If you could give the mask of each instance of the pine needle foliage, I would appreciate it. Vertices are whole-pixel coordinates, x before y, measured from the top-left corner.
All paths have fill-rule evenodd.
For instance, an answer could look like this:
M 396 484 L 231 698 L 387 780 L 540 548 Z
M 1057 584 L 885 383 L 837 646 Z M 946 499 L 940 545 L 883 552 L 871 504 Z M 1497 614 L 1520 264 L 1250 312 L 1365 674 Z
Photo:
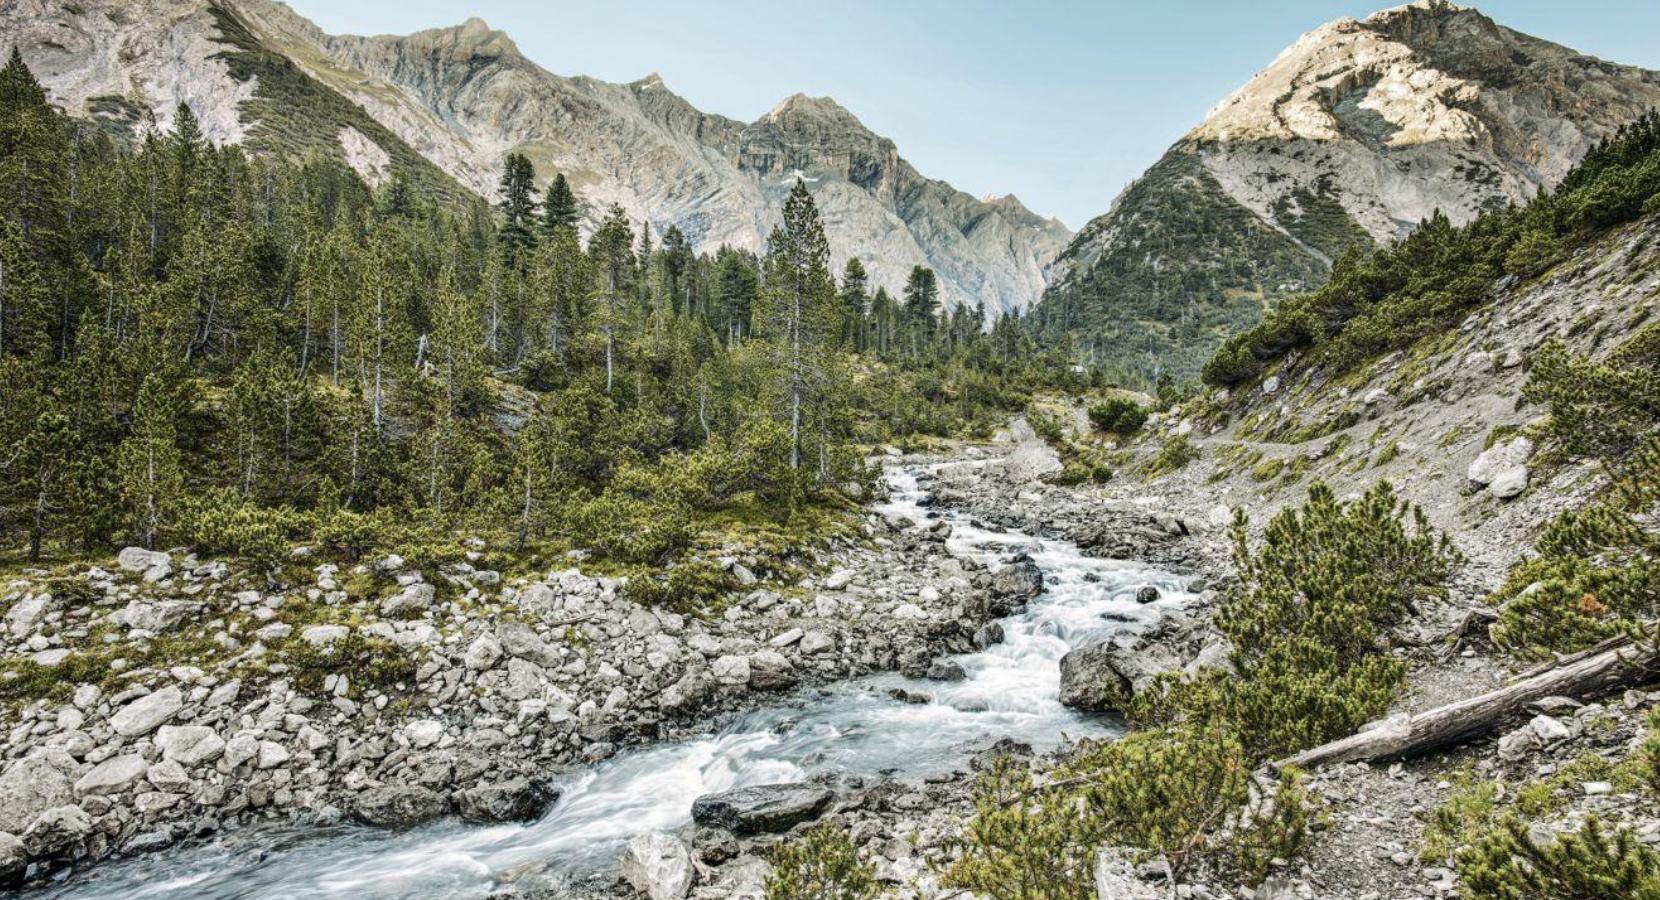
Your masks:
M 1536 843 L 1523 822 L 1511 817 L 1496 832 L 1458 854 L 1458 868 L 1468 900 L 1660 900 L 1660 854 L 1638 843 L 1630 830 L 1621 829 L 1609 834 L 1595 817 L 1589 818 L 1580 831 L 1561 835 L 1549 844 Z
M 880 893 L 873 865 L 861 857 L 845 830 L 824 825 L 812 829 L 798 839 L 780 844 L 772 852 L 773 868 L 764 882 L 763 900 L 873 900 Z

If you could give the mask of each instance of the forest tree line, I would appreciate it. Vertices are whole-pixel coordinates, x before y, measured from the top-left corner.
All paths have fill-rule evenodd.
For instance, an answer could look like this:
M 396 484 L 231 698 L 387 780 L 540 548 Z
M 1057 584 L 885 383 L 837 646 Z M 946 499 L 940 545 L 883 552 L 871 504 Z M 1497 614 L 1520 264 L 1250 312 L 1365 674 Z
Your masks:
M 833 276 L 830 248 L 809 191 L 798 182 L 762 255 L 730 247 L 699 254 L 679 228 L 636 228 L 621 209 L 586 211 L 561 174 L 542 191 L 526 157 L 508 156 L 497 205 L 439 202 L 397 177 L 373 189 L 348 167 L 321 157 L 277 158 L 210 144 L 185 105 L 168 131 L 152 130 L 130 148 L 57 111 L 15 51 L 0 75 L 0 513 L 7 551 L 33 559 L 135 544 L 274 556 L 292 540 L 315 539 L 355 554 L 383 542 L 388 531 L 446 534 L 462 528 L 506 532 L 516 545 L 551 538 L 641 562 L 667 559 L 685 544 L 699 514 L 742 502 L 779 519 L 866 479 L 855 443 L 978 429 L 1022 404 L 1029 386 L 1066 376 L 1058 359 L 1039 354 L 1013 318 L 983 329 L 984 309 L 965 304 L 946 310 L 934 272 L 917 267 L 899 298 L 871 285 L 858 258 Z

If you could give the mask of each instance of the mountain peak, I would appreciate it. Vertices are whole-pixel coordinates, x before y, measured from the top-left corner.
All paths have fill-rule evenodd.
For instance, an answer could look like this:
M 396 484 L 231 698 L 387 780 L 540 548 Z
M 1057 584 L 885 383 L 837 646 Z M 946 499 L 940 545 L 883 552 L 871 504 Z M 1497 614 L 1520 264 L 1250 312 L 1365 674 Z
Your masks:
M 835 100 L 827 96 L 813 97 L 798 92 L 786 98 L 769 111 L 764 118 L 773 119 L 789 114 L 802 114 L 856 118 Z

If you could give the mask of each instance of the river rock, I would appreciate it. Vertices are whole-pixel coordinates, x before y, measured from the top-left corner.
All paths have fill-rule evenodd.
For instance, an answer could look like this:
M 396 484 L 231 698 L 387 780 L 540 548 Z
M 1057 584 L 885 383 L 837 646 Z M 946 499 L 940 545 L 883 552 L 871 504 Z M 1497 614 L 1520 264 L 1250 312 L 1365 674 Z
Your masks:
M 71 803 L 74 797 L 74 779 L 79 766 L 66 751 L 56 748 L 41 748 L 14 762 L 0 776 L 0 831 L 19 835 L 46 809 Z
M 692 815 L 695 822 L 702 825 L 724 828 L 737 834 L 775 833 L 785 831 L 799 823 L 817 818 L 831 804 L 834 794 L 822 786 L 800 783 L 755 786 L 699 797 L 693 804 Z
M 560 656 L 528 625 L 518 622 L 504 622 L 498 626 L 497 635 L 503 650 L 507 655 L 525 660 L 545 668 L 556 667 L 561 664 Z
M 621 860 L 621 872 L 632 887 L 650 900 L 681 900 L 688 894 L 693 878 L 693 868 L 688 850 L 678 838 L 662 832 L 650 832 L 638 836 L 629 842 Z
M 482 634 L 468 648 L 463 662 L 469 670 L 480 672 L 493 668 L 503 655 L 503 647 L 497 638 L 489 634 Z
M 15 835 L 8 832 L 0 832 L 0 886 L 16 885 L 23 877 L 27 869 L 28 861 L 28 853 L 22 840 Z
M 538 779 L 515 778 L 504 782 L 466 789 L 456 794 L 456 807 L 463 819 L 481 823 L 527 822 L 539 818 L 559 796 L 559 790 Z
M 752 653 L 748 658 L 750 673 L 749 684 L 759 690 L 774 690 L 787 688 L 796 684 L 798 679 L 795 669 L 790 660 L 777 650 L 767 649 Z
M 48 809 L 41 814 L 22 836 L 26 851 L 34 858 L 57 855 L 71 849 L 92 832 L 92 821 L 90 816 L 81 806 L 65 805 Z
M 121 793 L 136 784 L 145 774 L 148 767 L 143 757 L 137 754 L 125 754 L 107 759 L 83 775 L 75 784 L 75 791 L 85 795 L 107 795 Z
M 361 821 L 374 826 L 397 829 L 406 829 L 444 816 L 448 811 L 448 805 L 444 797 L 427 788 L 407 785 L 385 785 L 360 792 L 356 799 L 354 812 Z
M 749 682 L 752 674 L 749 660 L 745 657 L 733 655 L 725 655 L 716 659 L 711 667 L 711 671 L 716 681 L 726 685 L 743 685 Z
M 1029 557 L 1021 556 L 1012 563 L 999 569 L 992 574 L 991 591 L 999 597 L 1016 600 L 1021 602 L 1037 596 L 1043 589 L 1043 572 Z
M 953 660 L 942 659 L 933 661 L 927 669 L 924 677 L 928 680 L 939 681 L 962 681 L 968 676 L 962 665 Z
M 161 726 L 155 735 L 154 742 L 163 755 L 164 759 L 175 761 L 185 766 L 190 766 L 213 761 L 223 754 L 226 742 L 211 727 L 194 725 L 182 726 Z
M 1123 700 L 1146 688 L 1153 678 L 1160 674 L 1179 671 L 1182 666 L 1181 660 L 1165 646 L 1141 641 L 1124 644 L 1109 640 L 1074 649 L 1062 657 L 1060 699 L 1063 705 L 1082 710 L 1101 711 L 1118 708 Z
M 133 700 L 109 718 L 109 723 L 116 732 L 127 737 L 134 737 L 148 734 L 178 713 L 183 706 L 183 695 L 177 687 L 167 687 Z

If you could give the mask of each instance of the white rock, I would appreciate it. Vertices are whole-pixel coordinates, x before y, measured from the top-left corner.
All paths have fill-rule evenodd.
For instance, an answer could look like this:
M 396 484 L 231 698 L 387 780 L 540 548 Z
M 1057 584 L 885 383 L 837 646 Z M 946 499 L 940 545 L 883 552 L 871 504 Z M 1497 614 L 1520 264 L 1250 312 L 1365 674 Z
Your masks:
M 1498 499 L 1505 500 L 1511 499 L 1521 494 L 1527 488 L 1529 481 L 1529 470 L 1524 466 L 1517 465 L 1500 471 L 1492 480 L 1488 486 L 1489 492 Z
M 716 659 L 712 665 L 711 671 L 716 680 L 722 684 L 733 685 L 746 684 L 750 680 L 751 674 L 749 661 L 746 657 L 733 655 L 725 655 Z
M 1530 721 L 1529 726 L 1540 741 L 1547 745 L 1568 739 L 1572 734 L 1571 729 L 1560 721 L 1550 716 L 1541 714 L 1535 717 Z
M 824 584 L 825 589 L 834 591 L 843 589 L 851 583 L 854 577 L 854 571 L 844 568 L 835 570 L 825 579 Z
M 180 791 L 190 786 L 191 780 L 183 767 L 178 761 L 164 760 L 149 767 L 146 773 L 146 779 L 160 791 Z
M 344 640 L 349 636 L 350 630 L 346 626 L 340 625 L 325 624 L 308 626 L 301 630 L 300 636 L 302 641 L 315 647 L 326 647 Z
M 164 759 L 175 761 L 188 767 L 215 760 L 224 754 L 226 743 L 211 727 L 186 724 L 186 726 L 162 726 L 155 735 L 154 742 L 161 751 Z
M 693 869 L 689 854 L 684 844 L 674 836 L 661 832 L 649 832 L 635 838 L 629 842 L 621 860 L 621 872 L 632 887 L 650 900 L 681 900 L 688 894 L 693 878 Z
M 127 737 L 141 736 L 149 733 L 178 713 L 183 705 L 183 695 L 177 687 L 167 687 L 134 700 L 110 717 L 109 723 L 116 732 Z
M 1518 436 L 1508 441 L 1500 441 L 1481 453 L 1472 461 L 1467 470 L 1467 476 L 1470 481 L 1483 486 L 1489 485 L 1503 472 L 1524 465 L 1531 456 L 1534 450 L 1533 442 L 1525 436 Z
M 404 727 L 403 733 L 413 747 L 423 749 L 437 744 L 444 734 L 444 726 L 440 721 L 427 719 L 410 723 Z
M 291 754 L 283 745 L 272 741 L 261 741 L 258 746 L 256 761 L 257 768 L 264 770 L 278 767 L 289 761 Z
M 815 655 L 835 650 L 836 644 L 835 640 L 824 632 L 815 630 L 806 632 L 801 638 L 799 648 L 801 653 L 805 655 Z
M 135 753 L 112 757 L 95 766 L 77 781 L 75 787 L 77 792 L 87 795 L 105 795 L 121 793 L 131 787 L 146 774 L 148 767 L 142 756 Z
M 464 662 L 469 669 L 482 672 L 491 669 L 503 657 L 503 648 L 501 644 L 493 635 L 483 634 L 474 640 L 466 652 Z

